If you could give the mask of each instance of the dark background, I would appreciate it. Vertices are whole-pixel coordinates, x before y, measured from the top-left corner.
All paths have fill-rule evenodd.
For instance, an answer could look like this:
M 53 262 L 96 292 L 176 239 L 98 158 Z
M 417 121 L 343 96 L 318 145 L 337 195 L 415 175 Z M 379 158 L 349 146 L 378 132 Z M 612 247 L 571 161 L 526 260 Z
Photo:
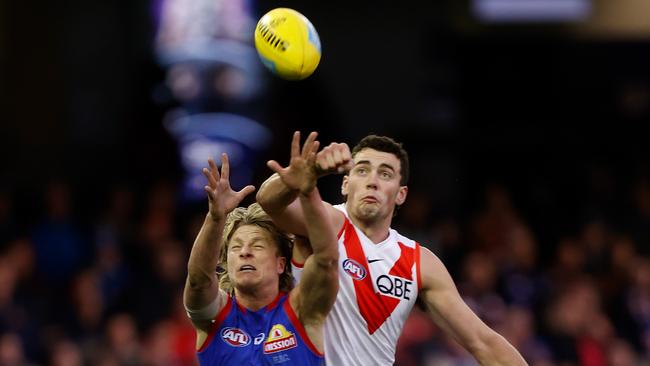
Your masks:
M 535 236 L 542 269 L 554 266 L 555 249 L 562 238 L 578 236 L 588 222 L 605 222 L 608 230 L 636 238 L 634 246 L 641 255 L 650 248 L 648 228 L 637 212 L 639 187 L 646 187 L 650 175 L 650 145 L 646 125 L 650 121 L 650 28 L 643 21 L 626 20 L 625 14 L 650 14 L 640 1 L 620 2 L 618 6 L 630 8 L 610 20 L 606 15 L 617 5 L 594 1 L 593 13 L 586 21 L 547 23 L 482 23 L 472 15 L 469 2 L 452 0 L 414 2 L 374 1 L 347 2 L 262 1 L 257 5 L 256 16 L 278 6 L 297 8 L 313 22 L 321 37 L 324 53 L 316 74 L 302 82 L 285 81 L 266 73 L 269 85 L 258 113 L 273 132 L 272 143 L 254 163 L 254 178 L 250 183 L 258 186 L 271 173 L 264 166 L 266 158 L 286 162 L 292 131 L 320 131 L 322 144 L 340 140 L 352 145 L 368 133 L 386 134 L 402 142 L 411 155 L 410 199 L 396 219 L 396 226 L 429 245 L 431 227 L 449 219 L 471 232 L 471 221 L 486 207 L 490 187 L 504 188 L 515 210 Z M 44 196 L 54 181 L 70 187 L 74 216 L 87 233 L 110 203 L 109 193 L 124 185 L 133 191 L 136 203 L 145 201 L 153 186 L 165 182 L 175 188 L 183 179 L 176 142 L 162 126 L 163 114 L 175 103 L 156 101 L 155 95 L 162 87 L 166 71 L 156 62 L 152 48 L 155 31 L 151 4 L 145 1 L 63 1 L 39 3 L 5 0 L 0 5 L 0 189 L 9 205 L 4 218 L 3 245 L 18 237 L 30 237 L 34 227 L 48 211 Z M 205 208 L 204 202 L 178 202 L 175 231 L 182 231 Z M 324 178 L 321 186 L 330 201 L 338 201 L 339 177 Z M 188 249 L 193 235 L 176 235 Z M 460 253 L 467 253 L 473 246 L 468 238 Z M 461 272 L 454 264 L 448 264 L 453 274 Z M 33 352 L 38 361 L 47 351 Z M 638 28 L 621 26 L 642 23 Z

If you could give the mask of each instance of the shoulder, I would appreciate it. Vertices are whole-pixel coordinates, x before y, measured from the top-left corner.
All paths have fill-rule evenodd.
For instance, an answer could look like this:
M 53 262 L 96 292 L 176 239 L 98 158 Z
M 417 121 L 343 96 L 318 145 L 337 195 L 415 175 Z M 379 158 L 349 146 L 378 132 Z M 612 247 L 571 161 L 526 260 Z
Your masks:
M 404 245 L 412 248 L 421 247 L 422 247 L 418 242 L 401 234 L 396 230 L 391 228 L 390 231 L 390 236 L 394 238 L 394 240 Z
M 338 204 L 332 205 L 333 208 L 340 212 L 346 217 L 348 216 L 346 208 L 345 203 L 342 203 Z
M 420 246 L 420 264 L 422 276 L 422 287 L 425 289 L 432 289 L 443 288 L 453 284 L 453 281 L 443 262 L 428 248 Z
M 344 203 L 334 205 L 328 204 L 331 207 L 330 214 L 334 227 L 340 236 L 340 234 L 344 227 L 346 219 L 348 218 L 348 214 Z

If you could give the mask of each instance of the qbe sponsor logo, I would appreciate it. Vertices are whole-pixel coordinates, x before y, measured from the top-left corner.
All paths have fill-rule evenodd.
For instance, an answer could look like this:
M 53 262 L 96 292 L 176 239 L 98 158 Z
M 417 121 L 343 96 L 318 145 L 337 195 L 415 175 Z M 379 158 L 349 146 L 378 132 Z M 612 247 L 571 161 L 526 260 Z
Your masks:
M 384 295 L 400 299 L 410 300 L 412 292 L 413 285 L 413 281 L 405 279 L 400 277 L 387 275 L 382 275 L 377 277 L 375 284 L 378 291 Z

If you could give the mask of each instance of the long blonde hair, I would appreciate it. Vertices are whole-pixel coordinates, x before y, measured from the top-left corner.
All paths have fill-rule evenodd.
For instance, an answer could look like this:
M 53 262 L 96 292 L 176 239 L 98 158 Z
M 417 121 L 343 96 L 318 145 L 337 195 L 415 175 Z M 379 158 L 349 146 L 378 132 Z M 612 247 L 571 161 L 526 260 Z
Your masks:
M 279 290 L 283 292 L 289 292 L 293 286 L 293 278 L 290 265 L 293 243 L 293 236 L 278 229 L 275 225 L 270 217 L 261 207 L 258 203 L 253 203 L 247 208 L 239 207 L 235 209 L 228 215 L 224 229 L 223 236 L 223 244 L 220 253 L 220 265 L 222 269 L 219 276 L 219 287 L 231 295 L 234 290 L 227 270 L 228 250 L 230 241 L 236 229 L 243 225 L 255 225 L 269 232 L 273 238 L 278 249 L 279 256 L 287 258 L 284 270 L 280 275 L 279 284 Z

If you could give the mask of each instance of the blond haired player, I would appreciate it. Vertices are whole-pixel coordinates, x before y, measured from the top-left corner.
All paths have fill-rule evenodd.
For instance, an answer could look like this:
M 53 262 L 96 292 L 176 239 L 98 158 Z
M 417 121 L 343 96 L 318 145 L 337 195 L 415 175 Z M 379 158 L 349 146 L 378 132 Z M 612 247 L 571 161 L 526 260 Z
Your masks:
M 333 305 L 338 290 L 336 237 L 316 187 L 316 176 L 312 173 L 318 141 L 307 139 L 301 153 L 298 141 L 293 147 L 289 172 L 282 176 L 289 186 L 299 191 L 303 213 L 308 220 L 307 231 L 314 253 L 307 259 L 301 281 L 293 288 L 287 262 L 291 255 L 291 239 L 276 228 L 271 219 L 256 203 L 246 208 L 236 207 L 246 195 L 253 191 L 254 187 L 248 186 L 238 192 L 232 191 L 229 181 L 229 165 L 227 156 L 223 154 L 221 174 L 211 158 L 208 169 L 202 170 L 209 183 L 205 188 L 209 200 L 209 211 L 193 246 L 188 264 L 188 274 L 184 294 L 184 304 L 197 333 L 197 355 L 201 365 L 323 365 L 323 329 L 325 318 Z M 218 276 L 215 270 L 219 260 L 226 271 Z M 299 181 L 299 185 L 291 185 L 292 181 Z
M 316 155 L 318 175 L 347 172 L 342 181 L 341 192 L 346 198 L 345 203 L 335 206 L 325 204 L 338 237 L 339 255 L 339 293 L 333 309 L 327 318 L 325 326 L 325 358 L 327 364 L 339 366 L 368 365 L 393 365 L 396 345 L 405 321 L 417 299 L 422 301 L 436 324 L 465 348 L 483 365 L 526 365 L 525 361 L 514 347 L 480 320 L 462 300 L 445 266 L 433 253 L 412 240 L 401 235 L 390 227 L 395 208 L 405 202 L 408 191 L 408 155 L 401 145 L 386 136 L 366 136 L 351 152 L 346 144 L 332 143 Z M 302 212 L 297 190 L 288 186 L 275 173 L 261 187 L 257 195 L 257 200 L 278 226 L 297 235 L 306 235 L 306 219 Z M 277 173 L 285 176 L 288 172 L 275 161 L 269 161 L 268 166 Z M 300 134 L 294 133 L 294 145 Z

